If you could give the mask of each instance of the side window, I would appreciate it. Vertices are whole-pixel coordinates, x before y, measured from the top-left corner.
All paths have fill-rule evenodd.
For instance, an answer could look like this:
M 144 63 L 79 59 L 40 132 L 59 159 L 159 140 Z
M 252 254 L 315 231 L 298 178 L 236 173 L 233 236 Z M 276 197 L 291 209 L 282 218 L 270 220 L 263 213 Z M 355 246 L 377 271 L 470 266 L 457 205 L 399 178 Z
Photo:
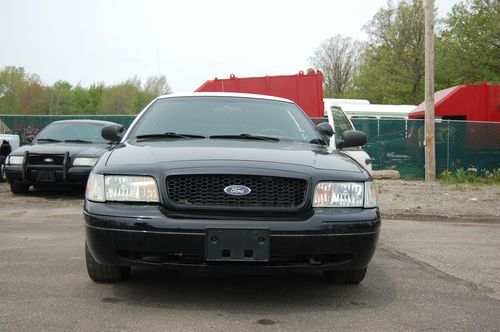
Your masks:
M 343 133 L 347 130 L 354 130 L 348 118 L 342 110 L 336 107 L 333 107 L 332 110 L 336 137 L 339 137 L 343 135 Z
M 317 125 L 324 122 L 328 122 L 328 119 L 325 117 L 320 118 L 314 117 L 316 118 L 311 118 L 311 119 L 315 126 L 316 125 Z

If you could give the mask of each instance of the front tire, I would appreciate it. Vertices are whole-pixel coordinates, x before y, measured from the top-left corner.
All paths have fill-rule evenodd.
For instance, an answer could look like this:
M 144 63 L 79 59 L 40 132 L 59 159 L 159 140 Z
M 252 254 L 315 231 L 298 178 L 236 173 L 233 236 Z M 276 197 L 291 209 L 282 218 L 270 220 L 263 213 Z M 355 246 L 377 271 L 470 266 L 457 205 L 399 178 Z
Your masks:
M 11 192 L 14 194 L 25 194 L 29 192 L 29 185 L 24 184 L 20 183 L 11 183 L 10 186 Z
M 101 264 L 96 261 L 90 252 L 86 243 L 85 244 L 85 251 L 86 265 L 89 277 L 94 281 L 99 282 L 114 282 L 121 281 L 127 278 L 130 274 L 131 268 L 124 266 L 118 266 Z
M 364 278 L 366 274 L 367 269 L 366 267 L 362 269 L 347 270 L 333 271 L 323 271 L 325 278 L 330 282 L 338 284 L 359 284 Z
M 5 182 L 7 181 L 5 173 L 5 166 L 2 164 L 0 164 L 0 182 Z

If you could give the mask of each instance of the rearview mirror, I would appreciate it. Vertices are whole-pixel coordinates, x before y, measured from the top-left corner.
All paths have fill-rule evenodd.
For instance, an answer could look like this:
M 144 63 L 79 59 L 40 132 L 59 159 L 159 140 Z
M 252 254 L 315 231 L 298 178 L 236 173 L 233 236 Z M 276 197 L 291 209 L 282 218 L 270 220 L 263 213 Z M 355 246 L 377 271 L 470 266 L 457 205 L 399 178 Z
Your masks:
M 342 149 L 342 148 L 351 147 L 356 147 L 364 145 L 367 141 L 367 137 L 365 133 L 361 131 L 347 130 L 346 130 L 336 143 L 337 148 Z
M 102 137 L 107 140 L 113 142 L 120 142 L 123 136 L 124 131 L 124 127 L 120 125 L 108 125 L 104 127 L 103 126 L 101 133 Z
M 331 125 L 327 122 L 322 122 L 324 123 L 321 123 L 316 126 L 316 130 L 321 134 L 325 136 L 330 137 L 334 134 L 334 131 Z

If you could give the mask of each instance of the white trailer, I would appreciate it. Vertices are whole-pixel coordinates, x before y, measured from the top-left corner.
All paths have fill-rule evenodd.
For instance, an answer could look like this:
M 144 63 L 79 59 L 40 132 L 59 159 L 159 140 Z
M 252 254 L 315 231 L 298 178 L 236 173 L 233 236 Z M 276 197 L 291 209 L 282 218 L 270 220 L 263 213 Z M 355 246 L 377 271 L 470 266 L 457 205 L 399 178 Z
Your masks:
M 408 119 L 408 114 L 417 107 L 414 105 L 394 105 L 372 104 L 367 105 L 345 104 L 334 105 L 336 107 L 340 107 L 349 118 L 375 118 L 380 119 L 380 118 L 403 119 Z
M 370 103 L 368 100 L 356 99 L 345 99 L 329 98 L 325 98 L 323 99 L 324 103 L 324 115 L 326 118 L 327 114 L 327 109 L 331 109 L 333 106 L 348 105 L 370 105 Z

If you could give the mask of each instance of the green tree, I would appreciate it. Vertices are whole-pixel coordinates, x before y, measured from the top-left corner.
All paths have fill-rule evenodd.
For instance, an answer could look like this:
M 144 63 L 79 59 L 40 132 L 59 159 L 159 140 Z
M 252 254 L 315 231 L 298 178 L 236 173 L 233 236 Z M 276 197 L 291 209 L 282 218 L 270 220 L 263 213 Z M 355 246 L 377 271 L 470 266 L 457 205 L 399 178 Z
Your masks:
M 50 103 L 49 114 L 74 114 L 79 112 L 74 108 L 74 98 L 72 90 L 72 85 L 65 81 L 58 81 L 51 86 L 50 97 Z
M 313 67 L 319 70 L 323 73 L 324 81 L 324 93 L 326 97 L 342 97 L 345 92 L 349 87 L 356 72 L 359 64 L 359 57 L 361 49 L 361 44 L 349 37 L 342 37 L 340 34 L 323 41 L 316 49 L 310 61 Z
M 106 86 L 102 83 L 94 83 L 88 89 L 79 85 L 73 87 L 68 81 L 57 81 L 51 86 L 44 85 L 38 75 L 26 73 L 22 67 L 15 67 L 9 66 L 0 69 L 0 114 L 136 114 L 142 109 L 153 99 L 159 95 L 171 93 L 171 89 L 164 75 L 149 77 L 144 85 L 139 78 L 135 76 L 123 82 L 110 86 Z
M 72 95 L 73 109 L 75 114 L 96 114 L 100 113 L 100 107 L 102 100 L 102 98 L 105 87 L 103 83 L 93 83 L 88 89 L 80 86 L 80 85 L 75 86 L 72 90 Z
M 105 88 L 104 83 L 100 82 L 102 83 L 93 84 L 88 88 L 87 93 L 87 99 L 88 101 L 83 109 L 83 114 L 97 114 L 99 111 L 100 106 L 102 102 L 104 90 Z
M 165 75 L 157 75 L 159 76 L 154 76 L 148 77 L 144 86 L 144 90 L 149 96 L 153 98 L 162 95 L 164 95 L 172 93 L 172 91 L 170 86 L 167 81 L 167 79 Z
M 436 40 L 436 88 L 440 89 L 464 83 L 476 83 L 485 80 L 496 82 L 500 82 L 500 0 L 469 0 L 454 5 L 444 22 L 444 28 Z
M 0 114 L 13 114 L 20 113 L 20 97 L 23 91 L 28 84 L 27 75 L 22 67 L 7 66 L 0 70 Z
M 22 91 L 19 97 L 19 113 L 26 115 L 37 114 L 48 114 L 50 109 L 50 96 L 51 92 L 49 87 L 45 86 L 41 83 L 39 79 L 35 78 L 29 81 Z
M 138 112 L 136 100 L 137 100 L 137 92 L 140 90 L 130 81 L 128 81 L 123 83 L 111 86 L 104 89 L 102 97 L 102 101 L 100 105 L 100 113 L 105 114 L 135 114 Z
M 159 96 L 172 93 L 172 91 L 165 75 L 161 75 L 155 76 L 148 77 L 143 87 L 140 87 L 137 92 L 136 97 L 136 104 L 135 108 L 138 110 L 142 110 L 150 101 Z
M 400 0 L 395 4 L 389 1 L 386 8 L 381 8 L 364 28 L 368 35 L 369 39 L 367 46 L 363 54 L 359 73 L 355 78 L 353 87 L 345 96 L 367 99 L 374 103 L 405 104 L 419 104 L 423 98 L 424 58 L 424 10 L 422 0 Z

